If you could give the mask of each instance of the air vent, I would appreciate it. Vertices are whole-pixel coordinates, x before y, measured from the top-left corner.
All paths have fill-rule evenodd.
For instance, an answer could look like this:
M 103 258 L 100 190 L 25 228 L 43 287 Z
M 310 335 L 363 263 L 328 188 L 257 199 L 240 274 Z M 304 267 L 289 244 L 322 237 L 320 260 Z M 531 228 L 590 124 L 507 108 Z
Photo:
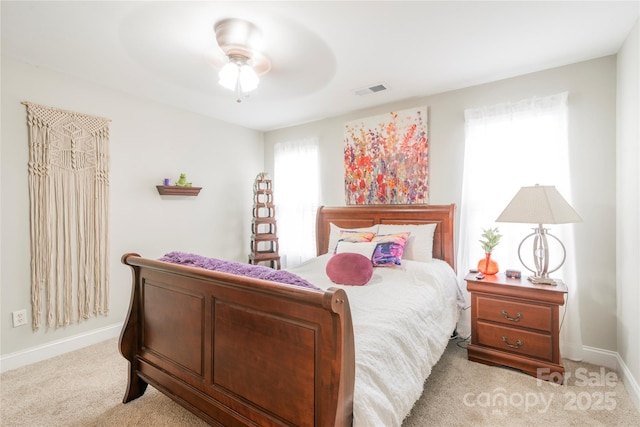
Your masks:
M 356 95 L 361 96 L 367 95 L 371 94 L 388 90 L 387 86 L 384 84 L 377 84 L 372 86 L 356 90 L 355 93 Z

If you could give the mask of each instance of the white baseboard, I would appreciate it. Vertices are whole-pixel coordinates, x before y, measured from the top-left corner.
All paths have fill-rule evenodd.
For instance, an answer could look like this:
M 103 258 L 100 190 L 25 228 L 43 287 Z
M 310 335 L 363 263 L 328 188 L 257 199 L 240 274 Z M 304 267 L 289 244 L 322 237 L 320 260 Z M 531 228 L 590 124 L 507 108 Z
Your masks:
M 609 368 L 615 370 L 625 386 L 626 389 L 637 410 L 640 412 L 640 386 L 623 360 L 617 352 L 587 346 L 583 346 L 583 361 L 592 364 Z
M 582 353 L 584 362 L 617 370 L 619 357 L 618 353 L 613 351 L 596 348 L 588 346 L 583 346 L 583 351 Z
M 82 348 L 113 338 L 118 337 L 122 329 L 123 322 L 111 325 L 85 333 L 76 335 L 35 347 L 9 354 L 0 357 L 0 372 L 4 372 L 42 361 L 62 354 Z
M 618 362 L 618 366 L 616 370 L 621 377 L 626 389 L 635 405 L 639 413 L 640 411 L 640 386 L 620 356 L 616 353 Z

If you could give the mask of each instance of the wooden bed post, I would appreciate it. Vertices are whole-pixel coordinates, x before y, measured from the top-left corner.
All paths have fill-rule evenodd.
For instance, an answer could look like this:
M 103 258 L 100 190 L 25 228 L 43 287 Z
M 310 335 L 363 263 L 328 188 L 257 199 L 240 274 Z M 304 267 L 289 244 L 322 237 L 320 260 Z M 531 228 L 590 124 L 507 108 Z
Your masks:
M 136 356 L 140 338 L 139 326 L 141 323 L 139 319 L 140 307 L 140 294 L 137 285 L 139 282 L 139 267 L 130 265 L 133 275 L 132 292 L 130 305 L 125 323 L 119 339 L 119 344 L 120 352 L 129 363 L 128 378 L 128 384 L 122 403 L 126 403 L 139 397 L 145 393 L 148 384 L 137 375 L 138 365 Z M 121 258 L 122 264 L 127 264 L 126 260 L 130 257 L 140 255 L 133 253 L 127 253 Z
M 340 384 L 338 392 L 335 425 L 337 427 L 351 427 L 353 419 L 353 399 L 355 380 L 355 348 L 351 314 L 344 290 L 338 290 L 329 303 L 335 313 L 342 313 L 342 334 L 339 335 L 345 338 L 342 343 L 344 348 L 338 350 L 338 354 L 342 354 L 342 359 L 339 364 L 340 368 Z M 347 305 L 345 309 L 345 302 Z

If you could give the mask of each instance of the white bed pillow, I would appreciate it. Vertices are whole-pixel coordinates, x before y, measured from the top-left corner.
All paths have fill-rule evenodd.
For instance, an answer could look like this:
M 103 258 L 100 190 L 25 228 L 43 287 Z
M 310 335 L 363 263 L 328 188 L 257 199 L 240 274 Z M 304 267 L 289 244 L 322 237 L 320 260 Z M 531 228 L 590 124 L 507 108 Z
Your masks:
M 415 261 L 428 261 L 432 259 L 433 243 L 433 237 L 437 224 L 378 224 L 378 235 L 394 234 L 402 232 L 409 232 L 411 233 L 405 245 L 402 258 Z
M 338 241 L 336 249 L 336 254 L 345 253 L 354 253 L 362 255 L 366 257 L 371 260 L 373 253 L 377 246 L 377 242 L 354 242 Z
M 348 229 L 337 226 L 330 222 L 330 232 L 328 248 L 328 253 L 332 254 L 335 250 L 338 242 L 340 238 L 340 232 L 343 231 L 366 232 L 370 232 L 377 233 L 378 225 L 374 225 L 369 227 L 352 229 Z

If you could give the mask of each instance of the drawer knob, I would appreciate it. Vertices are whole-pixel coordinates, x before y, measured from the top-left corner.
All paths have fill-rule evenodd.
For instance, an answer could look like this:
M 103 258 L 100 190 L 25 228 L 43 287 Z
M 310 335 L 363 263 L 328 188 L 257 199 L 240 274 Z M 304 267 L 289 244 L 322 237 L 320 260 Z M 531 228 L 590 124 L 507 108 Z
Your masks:
M 524 344 L 522 340 L 521 339 L 517 339 L 515 344 L 510 344 L 505 336 L 502 336 L 501 339 L 508 347 L 515 348 L 517 349 L 518 348 Z
M 516 317 L 509 317 L 509 316 L 506 310 L 502 310 L 501 313 L 507 320 L 511 321 L 518 322 L 522 316 L 520 312 L 518 312 L 516 313 Z

